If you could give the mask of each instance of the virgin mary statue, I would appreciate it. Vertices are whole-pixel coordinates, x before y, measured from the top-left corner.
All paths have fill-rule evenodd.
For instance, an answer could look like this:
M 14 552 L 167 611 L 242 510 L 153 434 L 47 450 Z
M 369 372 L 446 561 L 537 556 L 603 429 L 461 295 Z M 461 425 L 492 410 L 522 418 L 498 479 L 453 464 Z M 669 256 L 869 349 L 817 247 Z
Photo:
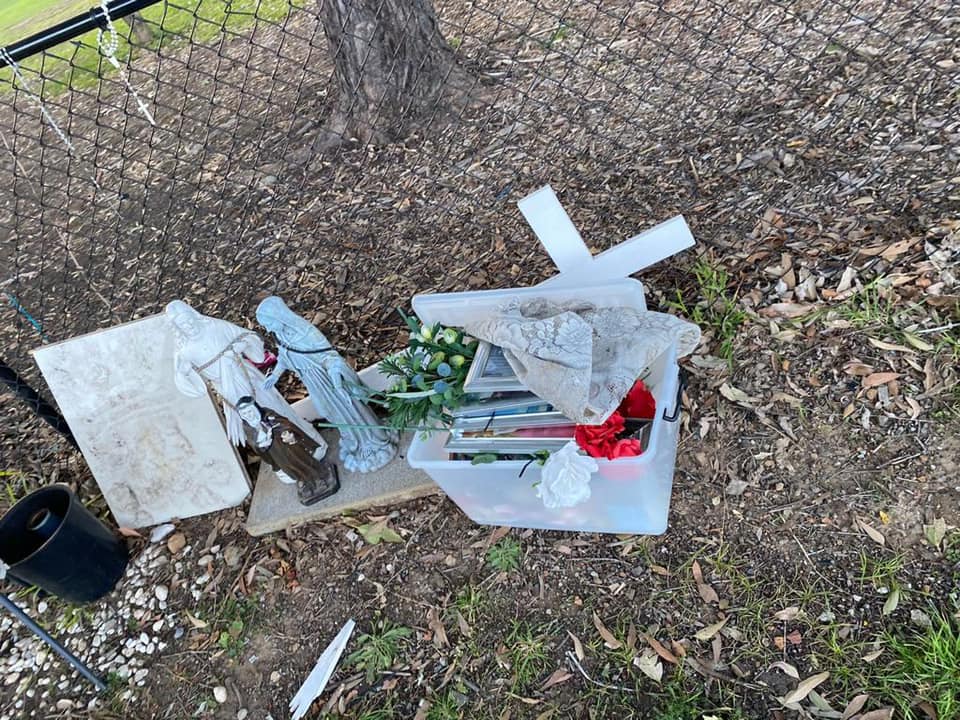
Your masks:
M 207 393 L 207 382 L 215 390 L 222 402 L 228 436 L 236 446 L 246 443 L 243 421 L 236 409 L 237 401 L 246 396 L 252 397 L 262 406 L 270 408 L 295 423 L 326 451 L 326 443 L 316 430 L 298 415 L 275 389 L 264 387 L 265 377 L 251 364 L 265 359 L 265 349 L 261 338 L 256 334 L 226 321 L 202 315 L 185 302 L 176 299 L 167 305 L 165 313 L 173 328 L 176 340 L 175 359 L 175 383 L 179 391 L 190 397 L 198 397 Z
M 340 426 L 340 457 L 345 469 L 367 473 L 382 467 L 395 456 L 397 448 L 396 432 L 380 427 L 376 416 L 352 388 L 362 388 L 361 382 L 355 371 L 332 347 L 323 333 L 289 309 L 280 297 L 271 296 L 262 301 L 256 310 L 256 316 L 261 325 L 274 335 L 278 342 L 278 362 L 266 383 L 271 387 L 286 370 L 294 372 L 306 387 L 318 414 L 332 423 Z

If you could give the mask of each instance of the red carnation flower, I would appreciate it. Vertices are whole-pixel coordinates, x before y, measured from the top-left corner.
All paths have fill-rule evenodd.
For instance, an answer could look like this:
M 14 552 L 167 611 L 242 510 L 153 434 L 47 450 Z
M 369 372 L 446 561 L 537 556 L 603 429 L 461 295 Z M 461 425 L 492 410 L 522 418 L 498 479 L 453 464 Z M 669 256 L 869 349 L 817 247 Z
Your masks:
M 650 420 L 654 418 L 656 413 L 656 402 L 651 392 L 641 380 L 637 380 L 620 405 L 617 411 L 627 418 Z
M 617 436 L 625 430 L 624 418 L 617 412 L 613 412 L 602 425 L 577 425 L 575 429 L 575 439 L 579 447 L 592 457 L 597 458 L 609 457 L 609 454 L 618 441 Z
M 618 412 L 613 412 L 602 425 L 577 425 L 575 429 L 575 439 L 579 447 L 592 457 L 612 460 L 624 457 L 633 457 L 642 454 L 642 444 L 638 439 L 632 438 L 621 439 L 618 437 L 626 431 L 624 417 Z

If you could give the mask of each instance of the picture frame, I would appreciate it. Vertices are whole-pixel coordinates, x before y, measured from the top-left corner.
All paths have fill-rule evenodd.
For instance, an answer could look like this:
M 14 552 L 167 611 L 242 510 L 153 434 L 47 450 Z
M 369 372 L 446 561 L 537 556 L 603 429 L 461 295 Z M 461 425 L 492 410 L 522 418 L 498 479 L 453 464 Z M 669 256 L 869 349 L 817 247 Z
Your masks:
M 468 393 L 507 392 L 525 391 L 527 388 L 520 381 L 507 361 L 502 348 L 485 341 L 480 341 L 469 370 L 464 381 L 464 391 Z
M 501 414 L 496 411 L 482 415 L 455 418 L 452 426 L 453 430 L 463 432 L 502 432 L 525 428 L 532 429 L 563 426 L 575 426 L 574 422 L 558 411 L 548 411 L 522 412 L 505 412 Z
M 548 402 L 530 392 L 507 392 L 485 393 L 486 397 L 472 399 L 459 407 L 451 410 L 451 415 L 456 418 L 461 417 L 488 416 L 492 413 L 501 414 L 508 414 L 514 412 L 541 412 L 552 410 L 553 406 Z
M 446 452 L 468 454 L 531 455 L 544 450 L 551 452 L 559 450 L 574 438 L 571 426 L 570 437 L 540 437 L 481 434 L 464 434 L 453 431 L 444 445 Z

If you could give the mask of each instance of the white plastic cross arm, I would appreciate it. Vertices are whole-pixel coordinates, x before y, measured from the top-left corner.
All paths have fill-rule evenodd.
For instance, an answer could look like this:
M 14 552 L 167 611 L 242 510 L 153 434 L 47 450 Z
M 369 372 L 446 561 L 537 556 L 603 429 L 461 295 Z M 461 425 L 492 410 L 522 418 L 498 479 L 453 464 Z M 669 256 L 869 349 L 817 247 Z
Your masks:
M 558 274 L 540 284 L 563 288 L 624 278 L 694 245 L 695 241 L 683 217 L 678 215 L 595 256 L 590 252 L 551 188 L 547 185 L 517 202 L 520 210 L 559 270 Z
M 520 200 L 517 206 L 549 254 L 560 273 L 575 272 L 586 263 L 591 262 L 592 256 L 576 228 L 560 203 L 550 185 L 546 185 Z

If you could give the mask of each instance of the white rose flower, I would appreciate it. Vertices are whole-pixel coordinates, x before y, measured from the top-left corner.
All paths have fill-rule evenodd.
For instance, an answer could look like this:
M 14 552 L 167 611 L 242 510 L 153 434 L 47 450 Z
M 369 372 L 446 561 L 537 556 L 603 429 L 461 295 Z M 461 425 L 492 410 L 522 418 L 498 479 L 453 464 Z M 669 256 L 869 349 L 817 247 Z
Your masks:
M 593 458 L 579 453 L 579 448 L 574 441 L 570 441 L 562 449 L 551 454 L 544 464 L 541 474 L 541 480 L 537 492 L 545 507 L 552 509 L 566 507 L 572 507 L 589 499 L 591 495 L 590 482 L 592 474 L 598 470 L 598 464 Z

